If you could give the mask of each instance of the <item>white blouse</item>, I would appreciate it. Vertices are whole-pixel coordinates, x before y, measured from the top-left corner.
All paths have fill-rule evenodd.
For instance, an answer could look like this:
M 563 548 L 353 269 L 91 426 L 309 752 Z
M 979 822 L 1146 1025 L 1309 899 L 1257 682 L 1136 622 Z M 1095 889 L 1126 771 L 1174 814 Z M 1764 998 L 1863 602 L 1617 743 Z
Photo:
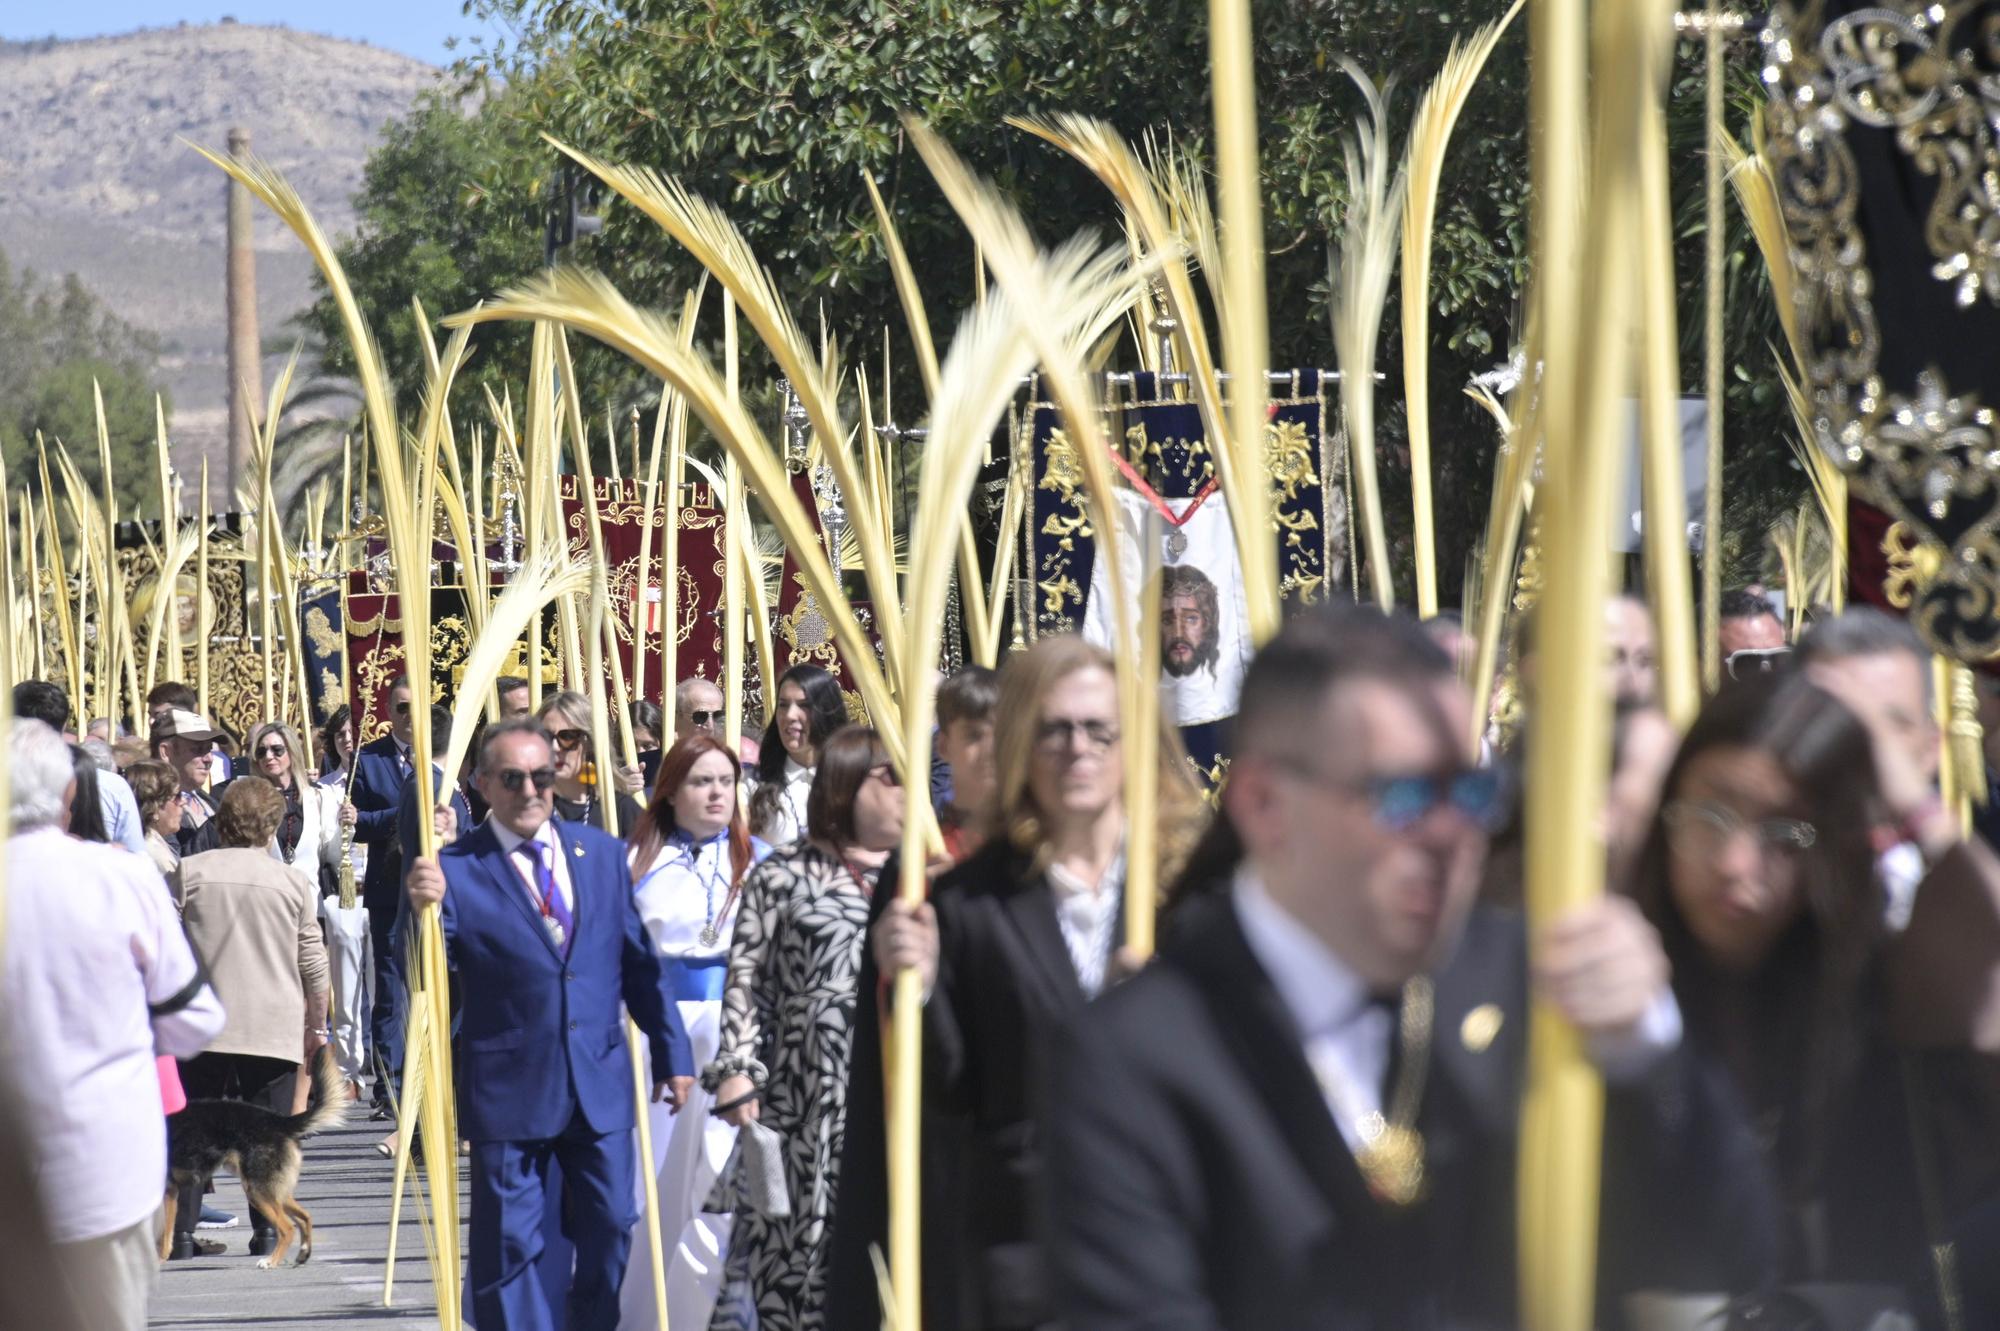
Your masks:
M 635 889 L 636 903 L 656 953 L 661 957 L 686 960 L 705 960 L 727 956 L 741 895 L 730 893 L 729 832 L 725 829 L 699 845 L 680 832 L 671 837 L 641 875 Z
M 801 764 L 787 755 L 778 803 L 768 825 L 756 830 L 758 836 L 774 848 L 786 847 L 803 837 L 807 829 L 807 804 L 816 769 Z M 750 790 L 754 794 L 759 783 L 753 783 Z
M 275 838 L 269 848 L 272 855 L 318 881 L 316 876 L 319 865 L 338 867 L 343 836 L 338 816 L 345 796 L 339 788 L 301 782 L 298 786 L 302 816 L 301 836 L 292 856 L 287 860 Z

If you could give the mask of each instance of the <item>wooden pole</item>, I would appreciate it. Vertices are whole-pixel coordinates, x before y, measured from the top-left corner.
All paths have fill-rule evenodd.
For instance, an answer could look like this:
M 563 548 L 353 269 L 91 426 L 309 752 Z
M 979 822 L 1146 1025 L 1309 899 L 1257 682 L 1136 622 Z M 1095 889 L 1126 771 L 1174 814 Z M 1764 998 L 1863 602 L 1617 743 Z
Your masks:
M 642 525 L 631 619 L 631 634 L 634 647 L 634 666 L 632 676 L 632 693 L 635 698 L 645 699 L 648 646 L 646 626 L 648 595 L 652 588 L 650 569 L 660 466 L 668 414 L 667 391 L 663 385 L 661 401 L 656 412 L 652 442 L 641 487 Z M 637 465 L 636 414 L 634 419 L 635 481 L 639 475 Z M 662 749 L 670 746 L 669 735 L 661 735 Z
M 724 523 L 723 656 L 723 688 L 726 719 L 725 742 L 732 753 L 739 751 L 743 722 L 743 637 L 744 599 L 743 580 L 746 575 L 746 533 L 737 519 L 738 508 L 734 498 L 741 484 L 741 475 L 732 453 L 724 462 L 724 478 L 729 497 Z M 776 701 L 768 697 L 764 702 L 767 713 Z
M 733 453 L 725 458 L 724 474 L 728 505 L 724 525 L 723 680 L 726 743 L 732 753 L 740 752 L 743 697 L 742 621 L 748 535 L 734 520 L 733 500 L 741 486 L 741 474 Z M 725 394 L 732 402 L 740 398 L 738 341 L 736 303 L 726 288 L 723 295 Z M 773 697 L 763 700 L 767 712 L 776 704 Z

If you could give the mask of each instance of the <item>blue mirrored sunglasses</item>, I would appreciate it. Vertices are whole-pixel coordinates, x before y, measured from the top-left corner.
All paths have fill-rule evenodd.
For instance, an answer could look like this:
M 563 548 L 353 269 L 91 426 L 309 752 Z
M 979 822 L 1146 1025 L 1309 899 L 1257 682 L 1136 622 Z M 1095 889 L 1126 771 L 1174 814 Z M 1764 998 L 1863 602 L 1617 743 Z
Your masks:
M 1446 776 L 1420 775 L 1380 778 L 1370 781 L 1367 788 L 1375 807 L 1375 817 L 1382 826 L 1393 831 L 1407 830 L 1447 803 L 1462 815 L 1489 831 L 1502 821 L 1506 812 L 1505 779 L 1496 769 L 1469 769 Z

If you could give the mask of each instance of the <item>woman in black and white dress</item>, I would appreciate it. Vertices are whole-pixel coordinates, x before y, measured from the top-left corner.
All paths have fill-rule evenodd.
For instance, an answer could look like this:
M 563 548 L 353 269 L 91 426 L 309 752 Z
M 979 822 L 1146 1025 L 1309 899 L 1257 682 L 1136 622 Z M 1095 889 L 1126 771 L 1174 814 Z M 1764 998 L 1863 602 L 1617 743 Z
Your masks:
M 720 741 L 704 733 L 679 741 L 662 759 L 654 800 L 630 838 L 636 901 L 652 946 L 672 973 L 678 1007 L 699 1067 L 718 1054 L 727 960 L 744 877 L 771 849 L 748 835 L 737 799 L 741 765 Z M 735 1142 L 738 1128 L 710 1113 L 711 1096 L 697 1087 L 678 1111 L 665 1104 L 651 1105 L 651 1141 L 667 1273 L 669 1326 L 705 1326 L 716 1303 L 732 1218 L 703 1208 Z M 650 1272 L 635 1269 L 621 1292 L 621 1325 L 639 1331 L 658 1325 Z M 645 1261 L 648 1240 L 642 1215 L 634 1234 L 635 1266 Z
M 849 726 L 826 739 L 809 799 L 805 840 L 771 856 L 744 879 L 742 905 L 730 947 L 720 1052 L 703 1073 L 721 1116 L 739 1126 L 755 1120 L 781 1135 L 790 1214 L 784 1218 L 739 1210 L 726 1259 L 724 1289 L 710 1326 L 723 1330 L 818 1331 L 824 1319 L 826 1237 L 837 1194 L 857 979 L 872 892 L 883 861 L 900 839 L 904 807 L 899 780 L 875 731 Z

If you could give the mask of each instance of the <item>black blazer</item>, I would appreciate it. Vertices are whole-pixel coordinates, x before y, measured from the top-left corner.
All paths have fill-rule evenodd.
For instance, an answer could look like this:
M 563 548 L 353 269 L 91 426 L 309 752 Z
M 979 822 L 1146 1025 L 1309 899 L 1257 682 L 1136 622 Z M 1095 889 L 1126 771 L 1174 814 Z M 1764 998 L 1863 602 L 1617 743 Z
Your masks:
M 1476 909 L 1456 953 L 1435 978 L 1434 1050 L 1418 1125 L 1426 1138 L 1428 1199 L 1402 1214 L 1371 1197 L 1309 1067 L 1288 1010 L 1244 939 L 1227 890 L 1190 903 L 1157 963 L 1070 1023 L 1055 1078 L 1046 1171 L 1058 1303 L 1069 1331 L 1109 1328 L 1343 1331 L 1509 1326 L 1515 1321 L 1515 1146 L 1527 1032 L 1525 939 L 1518 916 Z M 1687 1273 L 1735 1272 L 1739 1288 L 1769 1266 L 1776 1218 L 1751 1137 L 1713 1070 L 1682 1049 L 1642 1084 L 1608 1096 L 1599 1271 L 1600 1300 L 1637 1288 L 1686 1288 Z M 1463 1035 L 1468 1014 L 1491 1004 L 1501 1025 L 1486 1045 Z
M 362 898 L 372 914 L 394 918 L 402 891 L 402 865 L 398 845 L 398 823 L 402 792 L 409 775 L 393 737 L 386 734 L 360 747 L 354 757 L 356 766 L 349 796 L 357 811 L 356 840 L 368 847 L 368 862 L 362 886 Z
M 962 1116 L 968 1124 L 966 1175 L 970 1198 L 967 1263 L 982 1326 L 1023 1328 L 1048 1322 L 1054 1314 L 1042 1234 L 1044 1165 L 1039 1122 L 1045 1113 L 1056 1034 L 1082 1011 L 1087 1001 L 1060 929 L 1052 887 L 1027 854 L 1001 840 L 991 844 L 942 879 L 934 896 L 940 939 L 938 978 L 925 1012 L 927 1097 L 937 1109 Z
M 183 810 L 181 824 L 175 834 L 176 849 L 181 859 L 220 847 L 219 828 L 215 816 L 219 808 L 220 792 L 227 787 L 226 783 L 217 787 L 214 794 L 199 790 L 193 792 L 197 800 L 207 808 L 208 818 L 197 826 Z
M 931 897 L 939 919 L 940 958 L 937 982 L 925 1010 L 924 1231 L 924 1324 L 936 1331 L 963 1327 L 1014 1328 L 1041 1325 L 1054 1317 L 1041 1238 L 1039 1121 L 1055 1027 L 1082 1009 L 1085 999 L 1060 931 L 1050 888 L 1025 855 L 1003 844 L 987 846 L 938 880 Z M 871 947 L 864 950 L 838 1208 L 832 1235 L 827 1315 L 829 1331 L 874 1331 L 881 1323 L 868 1247 L 886 1240 L 881 1051 L 876 1019 L 878 978 Z M 884 891 L 872 905 L 877 919 L 889 894 Z M 894 882 L 894 856 L 880 881 Z

